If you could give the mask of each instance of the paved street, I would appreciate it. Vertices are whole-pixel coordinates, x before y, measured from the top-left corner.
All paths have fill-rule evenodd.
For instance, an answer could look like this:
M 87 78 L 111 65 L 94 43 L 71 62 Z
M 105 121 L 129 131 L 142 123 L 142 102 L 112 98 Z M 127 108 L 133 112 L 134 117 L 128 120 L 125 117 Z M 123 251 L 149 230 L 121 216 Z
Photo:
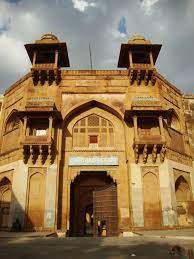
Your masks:
M 45 259 L 56 259 L 60 258 L 67 259 L 77 259 L 75 258 L 85 259 L 89 258 L 96 259 L 101 259 L 105 258 L 112 259 L 121 259 L 135 257 L 131 255 L 136 255 L 136 258 L 144 258 L 142 259 L 151 258 L 163 259 L 174 258 L 188 258 L 184 256 L 170 256 L 169 251 L 173 245 L 179 245 L 187 249 L 194 247 L 194 240 L 169 239 L 165 238 L 141 237 L 111 238 L 61 238 L 35 237 L 3 238 L 0 239 L 0 258 L 13 259 L 31 259 Z

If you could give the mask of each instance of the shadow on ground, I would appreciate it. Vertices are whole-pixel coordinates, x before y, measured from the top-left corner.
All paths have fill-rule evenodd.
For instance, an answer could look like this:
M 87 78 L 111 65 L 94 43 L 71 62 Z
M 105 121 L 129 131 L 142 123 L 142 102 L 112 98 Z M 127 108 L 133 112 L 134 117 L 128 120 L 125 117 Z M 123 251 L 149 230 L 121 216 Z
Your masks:
M 173 245 L 180 245 L 186 248 L 186 249 L 194 247 L 194 241 L 188 241 L 160 239 L 159 238 L 154 240 L 150 238 L 136 237 L 131 238 L 32 238 L 4 239 L 0 241 L 0 258 L 13 259 L 32 259 L 46 258 L 49 259 L 78 259 L 76 258 L 85 259 L 89 258 L 96 259 L 105 259 L 103 258 L 112 259 L 129 258 L 133 257 L 138 258 L 154 258 L 158 259 L 179 258 L 188 258 L 185 256 L 170 256 L 169 251 Z

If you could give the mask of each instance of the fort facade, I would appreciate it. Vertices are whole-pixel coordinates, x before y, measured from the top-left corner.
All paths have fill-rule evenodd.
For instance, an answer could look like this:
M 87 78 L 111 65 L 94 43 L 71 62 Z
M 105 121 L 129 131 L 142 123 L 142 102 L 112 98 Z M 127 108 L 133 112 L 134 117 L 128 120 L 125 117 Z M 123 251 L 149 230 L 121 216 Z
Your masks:
M 10 229 L 18 224 L 22 230 L 39 231 L 62 231 L 71 236 L 96 235 L 112 236 L 138 229 L 167 229 L 194 226 L 194 159 L 193 144 L 194 134 L 192 97 L 183 96 L 181 92 L 158 72 L 155 65 L 161 48 L 161 44 L 154 44 L 139 35 L 135 35 L 126 43 L 121 46 L 117 70 L 69 70 L 69 59 L 66 43 L 61 43 L 55 35 L 48 33 L 34 43 L 24 45 L 32 64 L 30 72 L 5 91 L 1 113 L 0 138 L 0 229 Z

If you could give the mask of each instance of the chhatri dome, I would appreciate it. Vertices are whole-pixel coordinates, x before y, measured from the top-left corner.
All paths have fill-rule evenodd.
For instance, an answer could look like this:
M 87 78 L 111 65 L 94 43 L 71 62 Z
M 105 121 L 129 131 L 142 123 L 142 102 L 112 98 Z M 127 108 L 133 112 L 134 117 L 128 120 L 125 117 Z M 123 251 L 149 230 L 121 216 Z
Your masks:
M 57 37 L 51 32 L 44 34 L 41 38 L 41 39 L 36 41 L 36 43 L 59 43 L 59 41 Z
M 151 44 L 151 41 L 150 40 L 146 40 L 144 36 L 143 36 L 140 34 L 136 33 L 129 39 L 128 44 Z

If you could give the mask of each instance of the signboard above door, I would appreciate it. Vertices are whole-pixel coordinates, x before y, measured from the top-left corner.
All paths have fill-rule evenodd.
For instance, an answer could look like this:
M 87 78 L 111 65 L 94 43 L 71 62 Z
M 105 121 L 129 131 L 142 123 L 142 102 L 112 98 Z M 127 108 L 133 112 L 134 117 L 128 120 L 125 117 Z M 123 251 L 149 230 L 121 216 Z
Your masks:
M 101 156 L 92 156 L 88 157 L 84 156 L 71 156 L 69 159 L 69 166 L 118 166 L 119 162 L 118 161 L 118 157 L 116 156 L 111 156 L 107 157 Z

